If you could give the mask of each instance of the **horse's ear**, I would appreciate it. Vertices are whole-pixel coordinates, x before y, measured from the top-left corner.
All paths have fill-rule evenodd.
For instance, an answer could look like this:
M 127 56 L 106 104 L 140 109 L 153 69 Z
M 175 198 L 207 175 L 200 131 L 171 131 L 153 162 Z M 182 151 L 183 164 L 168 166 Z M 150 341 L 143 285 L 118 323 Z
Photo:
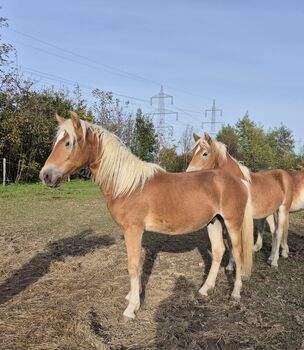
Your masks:
M 65 119 L 64 118 L 60 116 L 59 116 L 56 112 L 55 117 L 59 125 L 63 124 L 65 121 Z
M 77 113 L 72 111 L 70 111 L 71 118 L 74 128 L 77 129 L 81 128 L 81 126 L 80 119 Z
M 210 145 L 211 145 L 213 141 L 210 135 L 206 132 L 204 134 L 204 140 Z
M 196 142 L 200 139 L 200 135 L 199 137 L 194 131 L 193 134 L 192 134 L 195 141 Z

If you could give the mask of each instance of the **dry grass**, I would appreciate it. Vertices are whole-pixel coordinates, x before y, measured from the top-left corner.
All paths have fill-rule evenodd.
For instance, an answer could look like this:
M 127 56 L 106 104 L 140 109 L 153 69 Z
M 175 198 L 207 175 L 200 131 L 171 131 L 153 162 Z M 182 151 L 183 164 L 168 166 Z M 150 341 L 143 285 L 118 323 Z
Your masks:
M 106 208 L 105 203 L 94 184 L 78 182 L 67 184 L 56 190 L 50 190 L 37 185 L 6 188 L 0 192 L 1 229 L 0 234 L 0 349 L 6 350 L 29 349 L 58 350 L 87 349 L 256 349 L 300 349 L 304 339 L 304 235 L 303 215 L 293 215 L 290 236 L 291 257 L 280 261 L 279 271 L 273 270 L 265 263 L 270 249 L 269 238 L 261 252 L 256 255 L 252 279 L 244 283 L 243 298 L 239 304 L 229 301 L 233 278 L 221 271 L 214 293 L 206 300 L 199 297 L 197 292 L 210 263 L 208 238 L 204 231 L 185 236 L 171 237 L 154 234 L 145 234 L 143 243 L 145 248 L 143 305 L 135 321 L 125 322 L 121 316 L 126 303 L 124 299 L 129 287 L 126 265 L 126 254 L 120 230 L 112 220 Z

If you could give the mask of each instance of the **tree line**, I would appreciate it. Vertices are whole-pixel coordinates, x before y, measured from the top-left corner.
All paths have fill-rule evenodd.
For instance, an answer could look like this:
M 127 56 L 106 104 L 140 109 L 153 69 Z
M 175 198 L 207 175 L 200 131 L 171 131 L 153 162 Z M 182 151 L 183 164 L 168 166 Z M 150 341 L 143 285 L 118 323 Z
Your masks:
M 0 31 L 0 158 L 6 158 L 8 171 L 7 177 L 10 182 L 29 182 L 38 180 L 39 172 L 51 150 L 57 125 L 54 117 L 55 113 L 68 118 L 70 109 L 76 111 L 82 119 L 98 124 L 117 135 L 137 156 L 144 160 L 158 163 L 169 171 L 185 171 L 191 158 L 192 134 L 193 129 L 188 125 L 177 144 L 165 147 L 161 147 L 158 140 L 158 136 L 151 117 L 140 109 L 134 113 L 130 111 L 128 102 L 123 102 L 116 98 L 112 93 L 98 89 L 92 90 L 92 100 L 90 104 L 83 98 L 80 86 L 75 86 L 73 90 L 49 88 L 37 88 L 35 81 L 26 77 L 14 68 L 14 49 L 9 43 L 3 43 Z M 259 126 L 247 114 L 233 126 L 228 125 L 222 128 L 216 138 L 225 143 L 230 153 L 236 158 L 242 161 L 254 171 L 270 167 L 277 167 L 287 169 L 294 169 L 301 167 L 303 163 L 303 157 L 295 155 L 293 133 L 283 125 L 268 131 Z M 0 17 L 0 30 L 7 25 L 7 19 Z M 81 171 L 76 175 L 86 178 L 90 176 L 87 170 Z M 0 175 L 2 179 L 2 166 Z
M 230 154 L 241 161 L 253 171 L 258 171 L 262 169 L 273 168 L 280 168 L 288 170 L 299 170 L 303 168 L 303 154 L 297 155 L 295 152 L 295 143 L 292 131 L 282 124 L 267 131 L 262 126 L 258 126 L 254 121 L 250 119 L 248 112 L 246 112 L 243 118 L 239 119 L 234 126 L 229 125 L 222 127 L 217 136 L 217 140 L 225 143 Z

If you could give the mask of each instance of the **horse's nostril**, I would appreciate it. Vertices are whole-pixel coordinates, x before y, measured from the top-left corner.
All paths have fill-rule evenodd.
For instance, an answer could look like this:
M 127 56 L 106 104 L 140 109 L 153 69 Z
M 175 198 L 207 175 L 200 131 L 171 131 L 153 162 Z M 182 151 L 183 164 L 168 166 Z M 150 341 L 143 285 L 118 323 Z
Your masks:
M 47 173 L 45 176 L 46 181 L 49 177 L 49 175 Z

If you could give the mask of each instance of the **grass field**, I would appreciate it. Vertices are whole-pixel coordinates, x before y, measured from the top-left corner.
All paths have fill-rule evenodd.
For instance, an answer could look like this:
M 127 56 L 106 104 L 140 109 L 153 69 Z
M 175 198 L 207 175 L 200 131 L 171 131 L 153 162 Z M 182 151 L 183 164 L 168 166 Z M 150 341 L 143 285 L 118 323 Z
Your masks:
M 136 320 L 125 322 L 122 313 L 126 305 L 125 297 L 129 288 L 126 253 L 120 229 L 113 221 L 107 210 L 105 201 L 96 185 L 91 182 L 78 182 L 64 183 L 59 189 L 49 189 L 39 184 L 11 186 L 0 189 L 0 213 L 1 219 L 0 242 L 0 350 L 24 350 L 129 349 L 255 349 L 304 349 L 304 213 L 292 214 L 289 239 L 290 257 L 279 261 L 279 271 L 272 270 L 266 263 L 270 248 L 270 239 L 268 234 L 262 251 L 256 254 L 252 278 L 244 283 L 241 303 L 230 302 L 233 278 L 221 269 L 214 292 L 208 299 L 199 298 L 197 292 L 210 265 L 210 244 L 205 231 L 172 237 L 151 233 L 145 233 L 143 243 L 145 252 L 143 270 L 143 303 Z

